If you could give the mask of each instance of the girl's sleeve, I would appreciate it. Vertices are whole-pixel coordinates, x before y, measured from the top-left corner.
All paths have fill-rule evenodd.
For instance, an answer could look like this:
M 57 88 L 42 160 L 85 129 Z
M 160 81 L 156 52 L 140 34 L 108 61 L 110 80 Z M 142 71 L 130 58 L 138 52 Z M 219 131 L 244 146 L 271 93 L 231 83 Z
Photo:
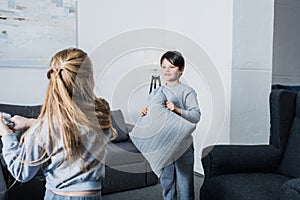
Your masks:
M 3 144 L 2 152 L 4 159 L 7 165 L 7 167 L 10 172 L 15 179 L 21 182 L 26 182 L 32 179 L 37 173 L 42 165 L 32 166 L 28 162 L 40 159 L 41 149 L 30 133 L 26 135 L 24 143 L 20 146 L 17 138 L 15 134 L 10 134 L 3 135 L 1 139 Z
M 198 123 L 200 120 L 201 114 L 198 103 L 197 96 L 196 92 L 195 91 L 191 91 L 186 97 L 185 102 L 185 109 L 182 109 L 182 114 L 181 114 L 183 118 L 191 122 L 192 123 Z

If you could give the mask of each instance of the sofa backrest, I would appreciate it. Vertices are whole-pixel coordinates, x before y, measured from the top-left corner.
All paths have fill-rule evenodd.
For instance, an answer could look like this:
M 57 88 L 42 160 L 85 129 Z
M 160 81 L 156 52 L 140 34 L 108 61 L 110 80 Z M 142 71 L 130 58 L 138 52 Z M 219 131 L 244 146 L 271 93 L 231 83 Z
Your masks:
M 121 110 L 114 110 L 112 111 L 111 112 L 112 122 L 112 126 L 114 127 L 118 134 L 117 138 L 116 138 L 111 142 L 124 142 L 129 140 L 129 132 L 127 128 L 123 114 Z
M 20 105 L 4 104 L 0 104 L 0 112 L 5 112 L 13 116 L 16 115 L 20 115 L 26 117 L 32 118 L 36 118 L 39 116 L 41 108 L 41 105 L 28 106 L 26 105 Z
M 285 85 L 279 84 L 276 84 L 272 85 L 272 90 L 278 89 L 282 89 L 292 91 L 300 91 L 300 85 Z
M 294 177 L 300 177 L 300 92 L 298 92 L 297 95 L 295 103 L 295 114 L 294 116 L 292 125 L 286 145 L 282 160 L 279 166 L 278 171 L 278 172 L 287 176 Z
M 30 106 L 24 105 L 1 104 L 0 105 L 0 112 L 4 112 L 10 114 L 11 116 L 18 115 L 31 118 L 36 118 L 40 115 L 41 105 Z M 113 142 L 121 142 L 128 141 L 129 139 L 128 132 L 129 132 L 126 126 L 125 120 L 121 110 L 113 110 L 111 113 L 112 119 L 112 123 L 113 127 L 117 130 L 118 134 L 118 137 L 113 140 Z

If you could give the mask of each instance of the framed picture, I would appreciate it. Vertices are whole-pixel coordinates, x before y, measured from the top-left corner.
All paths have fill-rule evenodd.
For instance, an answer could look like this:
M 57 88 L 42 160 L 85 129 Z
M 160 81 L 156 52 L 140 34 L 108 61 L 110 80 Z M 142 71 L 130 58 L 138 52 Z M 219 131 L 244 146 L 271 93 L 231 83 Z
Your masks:
M 48 67 L 51 57 L 59 50 L 70 47 L 77 47 L 77 0 L 21 0 L 1 0 L 0 5 L 0 66 L 11 67 Z

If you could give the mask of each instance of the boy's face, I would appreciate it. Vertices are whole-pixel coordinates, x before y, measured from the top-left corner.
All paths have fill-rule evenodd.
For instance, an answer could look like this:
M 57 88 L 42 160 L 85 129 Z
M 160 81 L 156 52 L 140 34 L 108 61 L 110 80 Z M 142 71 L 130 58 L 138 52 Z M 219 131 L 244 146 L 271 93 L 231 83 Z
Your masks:
M 183 67 L 180 71 L 179 68 L 180 67 L 175 66 L 172 64 L 166 59 L 165 58 L 162 62 L 161 66 L 162 70 L 162 75 L 164 79 L 167 83 L 168 84 L 177 83 L 179 80 L 184 69 Z

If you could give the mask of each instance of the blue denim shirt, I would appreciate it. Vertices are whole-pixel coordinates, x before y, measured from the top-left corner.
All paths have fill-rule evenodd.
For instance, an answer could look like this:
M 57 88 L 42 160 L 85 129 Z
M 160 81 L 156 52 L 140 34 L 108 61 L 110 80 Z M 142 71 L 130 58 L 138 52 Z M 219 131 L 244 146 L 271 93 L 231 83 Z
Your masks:
M 35 138 L 33 134 L 34 127 L 26 136 L 23 144 L 20 146 L 16 136 L 14 133 L 5 135 L 1 138 L 3 143 L 3 148 L 2 150 L 4 159 L 10 172 L 15 179 L 21 182 L 26 182 L 33 178 L 42 167 L 46 180 L 46 188 L 53 191 L 62 191 L 67 192 L 74 191 L 101 190 L 101 183 L 105 173 L 104 158 L 106 146 L 104 143 L 107 138 L 102 136 L 104 134 L 94 134 L 90 131 L 86 129 L 82 129 L 82 133 L 84 144 L 87 149 L 83 153 L 84 160 L 82 159 L 78 159 L 72 162 L 69 162 L 65 160 L 66 155 L 63 149 L 63 143 L 59 133 L 56 134 L 54 151 L 49 162 L 42 164 L 31 165 L 25 162 L 30 161 L 34 161 L 39 159 L 43 153 L 42 149 L 46 149 L 43 142 L 47 138 L 46 133 L 46 126 L 43 126 L 38 135 Z M 47 156 L 49 156 L 50 152 L 46 150 Z

